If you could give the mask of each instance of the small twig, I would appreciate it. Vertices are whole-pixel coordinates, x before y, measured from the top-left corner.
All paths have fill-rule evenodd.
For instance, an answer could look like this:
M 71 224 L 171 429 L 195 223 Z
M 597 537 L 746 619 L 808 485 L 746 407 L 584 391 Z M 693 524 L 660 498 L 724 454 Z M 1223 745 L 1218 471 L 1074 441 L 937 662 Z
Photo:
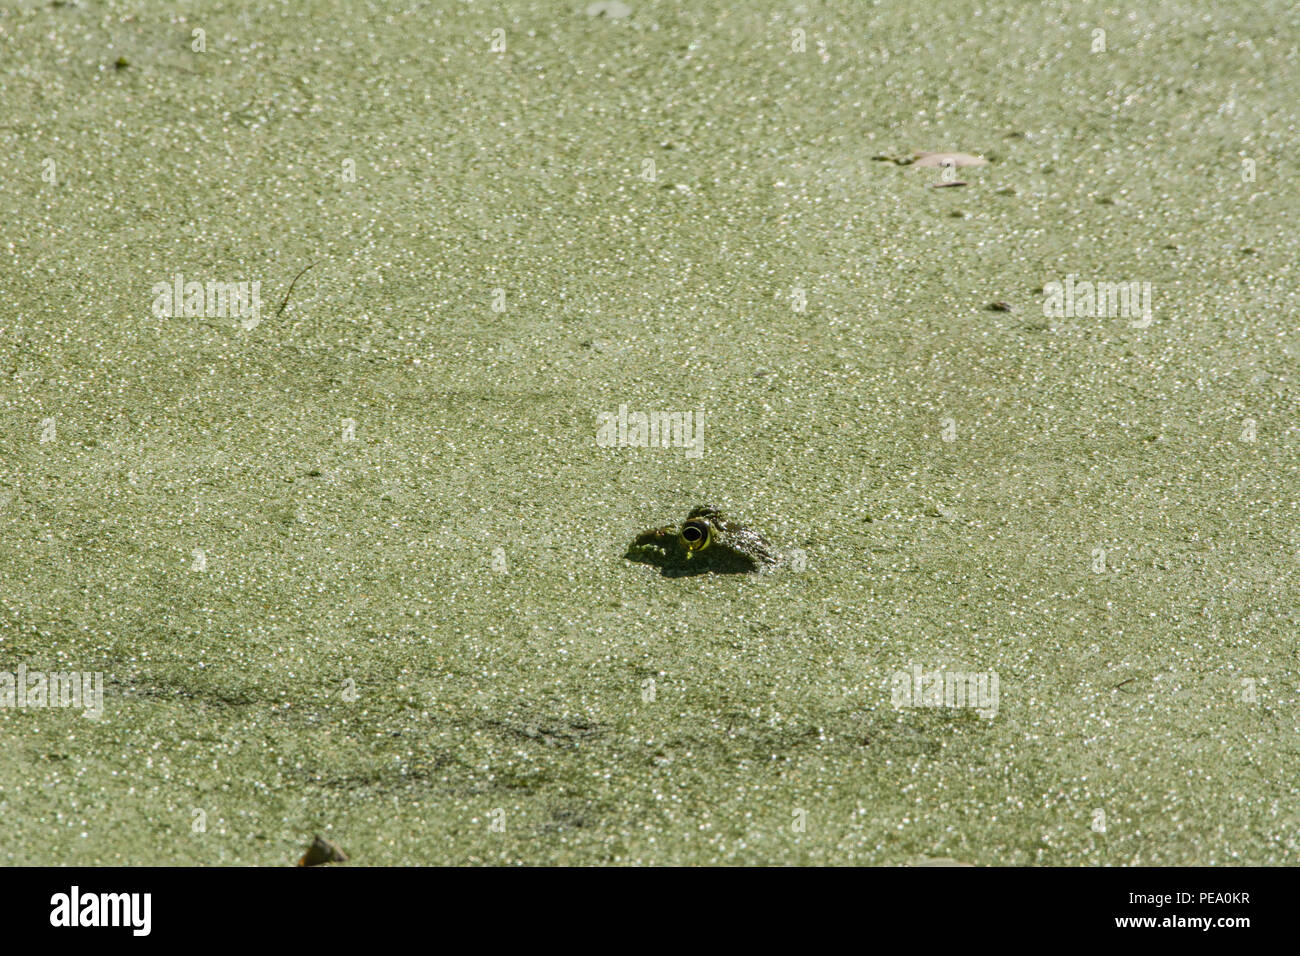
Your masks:
M 1113 689 L 1118 689 L 1136 680 L 1137 679 L 1132 677 L 1123 681 L 1116 685 Z
M 275 317 L 278 319 L 286 307 L 290 296 L 298 280 L 311 268 L 323 260 L 315 260 L 303 268 L 293 279 L 280 306 L 276 313 Z

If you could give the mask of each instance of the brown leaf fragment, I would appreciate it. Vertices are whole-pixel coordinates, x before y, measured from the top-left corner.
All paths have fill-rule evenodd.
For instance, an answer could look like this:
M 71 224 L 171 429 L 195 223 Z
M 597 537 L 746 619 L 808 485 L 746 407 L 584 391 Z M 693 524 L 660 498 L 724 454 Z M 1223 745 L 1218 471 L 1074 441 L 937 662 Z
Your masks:
M 297 865 L 301 867 L 318 866 L 329 863 L 347 862 L 350 858 L 337 846 L 316 834 L 312 843 L 300 860 Z

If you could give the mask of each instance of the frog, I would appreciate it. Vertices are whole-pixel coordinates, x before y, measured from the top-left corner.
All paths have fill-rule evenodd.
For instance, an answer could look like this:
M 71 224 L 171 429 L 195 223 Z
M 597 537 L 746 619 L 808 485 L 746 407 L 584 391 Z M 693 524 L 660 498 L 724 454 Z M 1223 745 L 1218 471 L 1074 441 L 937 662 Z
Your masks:
M 729 518 L 716 508 L 709 505 L 700 505 L 691 509 L 680 526 L 668 526 L 646 530 L 637 535 L 625 554 L 627 560 L 656 565 L 664 576 L 678 576 L 708 573 L 763 573 L 778 566 L 779 558 L 760 534 Z

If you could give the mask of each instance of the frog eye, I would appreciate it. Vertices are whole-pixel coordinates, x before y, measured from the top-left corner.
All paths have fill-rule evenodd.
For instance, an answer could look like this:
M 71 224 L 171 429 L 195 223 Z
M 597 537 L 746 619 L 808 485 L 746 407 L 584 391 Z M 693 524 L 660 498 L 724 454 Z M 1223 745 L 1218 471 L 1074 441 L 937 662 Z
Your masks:
M 711 525 L 706 521 L 696 519 L 688 521 L 683 525 L 681 533 L 681 540 L 685 548 L 691 552 L 700 550 L 708 546 L 711 540 L 712 532 Z

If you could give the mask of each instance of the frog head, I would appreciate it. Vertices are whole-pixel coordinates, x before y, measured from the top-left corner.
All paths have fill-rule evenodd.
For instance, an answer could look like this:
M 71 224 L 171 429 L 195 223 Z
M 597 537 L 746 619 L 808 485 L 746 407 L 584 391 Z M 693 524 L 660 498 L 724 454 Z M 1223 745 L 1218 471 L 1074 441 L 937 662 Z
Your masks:
M 630 560 L 656 565 L 666 577 L 710 573 L 749 573 L 763 570 L 776 564 L 776 560 L 760 535 L 728 519 L 718 509 L 708 506 L 696 506 L 680 525 L 650 529 L 637 535 L 624 556 Z

